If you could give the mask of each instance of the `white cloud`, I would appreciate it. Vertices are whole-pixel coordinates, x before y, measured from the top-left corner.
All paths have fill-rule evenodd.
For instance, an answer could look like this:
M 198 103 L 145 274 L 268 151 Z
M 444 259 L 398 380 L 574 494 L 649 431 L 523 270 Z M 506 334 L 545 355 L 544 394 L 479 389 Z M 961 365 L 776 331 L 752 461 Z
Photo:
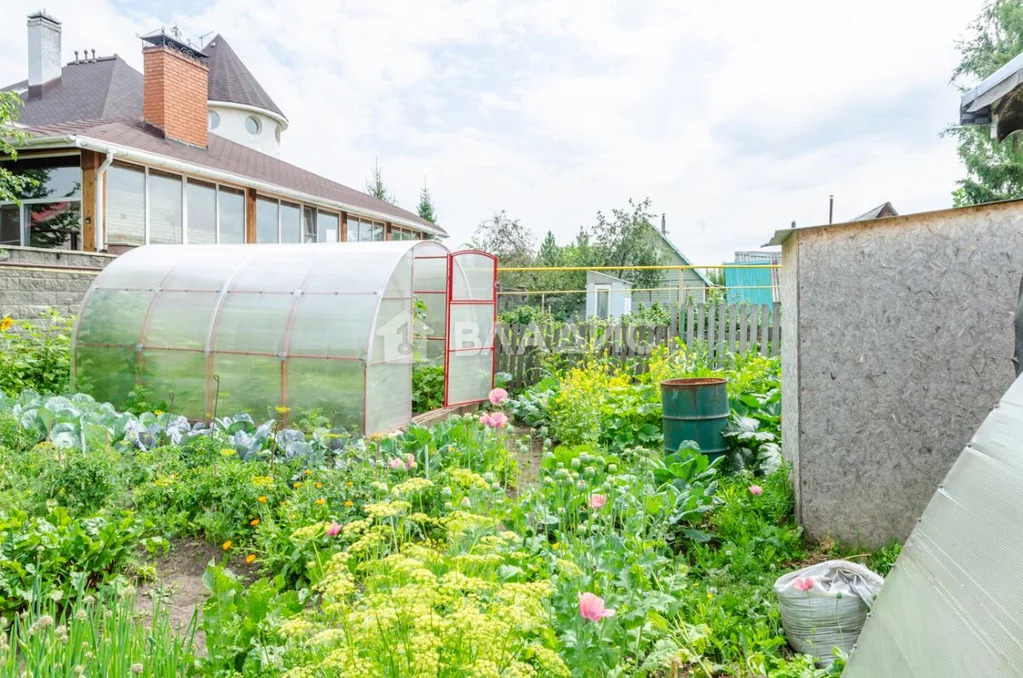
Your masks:
M 222 32 L 290 119 L 284 142 L 286 159 L 360 188 L 376 155 L 401 205 L 413 209 L 425 176 L 444 225 L 459 243 L 493 210 L 505 209 L 541 233 L 549 228 L 564 240 L 602 211 L 648 195 L 666 215 L 673 239 L 694 260 L 710 263 L 729 258 L 732 250 L 756 247 L 794 219 L 802 226 L 826 220 L 828 193 L 836 194 L 836 217 L 845 219 L 888 199 L 902 212 L 946 207 L 960 170 L 952 142 L 937 135 L 956 115 L 959 97 L 947 81 L 957 56 L 953 44 L 979 10 L 983 0 L 892 1 L 868 0 L 848 6 L 809 1 L 692 3 L 661 0 L 621 3 L 581 3 L 568 0 L 440 0 L 425 2 L 307 3 L 278 0 L 213 0 L 170 8 L 157 2 L 111 4 L 110 0 L 51 0 L 46 7 L 64 22 L 65 57 L 76 47 L 121 54 L 140 67 L 138 33 L 176 23 L 190 33 Z M 12 30 L 0 48 L 0 82 L 25 77 L 24 31 Z M 10 17 L 37 9 L 36 0 L 15 0 L 4 7 Z

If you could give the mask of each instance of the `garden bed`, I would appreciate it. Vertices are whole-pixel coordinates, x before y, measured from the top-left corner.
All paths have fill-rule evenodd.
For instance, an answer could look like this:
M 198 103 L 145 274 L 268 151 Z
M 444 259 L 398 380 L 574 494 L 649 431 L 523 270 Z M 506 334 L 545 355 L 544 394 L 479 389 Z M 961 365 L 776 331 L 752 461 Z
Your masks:
M 0 613 L 8 627 L 0 644 L 0 675 L 45 667 L 59 675 L 111 675 L 466 676 L 819 676 L 827 673 L 787 648 L 771 588 L 774 578 L 798 564 L 855 550 L 806 544 L 792 516 L 791 488 L 778 454 L 778 365 L 775 359 L 744 357 L 725 367 L 734 411 L 727 469 L 686 448 L 667 457 L 661 449 L 657 380 L 673 376 L 717 376 L 720 372 L 683 350 L 653 356 L 648 374 L 638 376 L 599 359 L 552 371 L 541 383 L 506 402 L 499 391 L 484 409 L 366 439 L 326 425 L 314 412 L 286 412 L 296 429 L 234 416 L 201 428 L 165 412 L 121 413 L 84 396 L 0 398 Z M 886 550 L 868 562 L 883 571 L 898 550 Z M 119 646 L 107 653 L 89 649 L 108 638 Z M 119 594 L 139 587 L 144 597 L 125 603 Z M 191 605 L 201 607 L 192 626 Z M 78 647 L 61 640 L 82 637 Z

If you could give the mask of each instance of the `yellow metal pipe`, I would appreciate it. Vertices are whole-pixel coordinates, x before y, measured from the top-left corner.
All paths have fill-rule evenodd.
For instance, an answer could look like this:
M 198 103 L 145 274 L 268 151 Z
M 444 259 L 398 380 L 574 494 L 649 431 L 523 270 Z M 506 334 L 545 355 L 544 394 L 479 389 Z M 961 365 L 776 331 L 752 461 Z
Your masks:
M 661 265 L 639 266 L 577 266 L 555 267 L 498 267 L 498 272 L 544 272 L 565 271 L 642 270 L 680 270 L 703 269 L 725 269 L 729 268 L 740 269 L 779 269 L 781 265 L 763 264 L 722 264 L 718 265 Z

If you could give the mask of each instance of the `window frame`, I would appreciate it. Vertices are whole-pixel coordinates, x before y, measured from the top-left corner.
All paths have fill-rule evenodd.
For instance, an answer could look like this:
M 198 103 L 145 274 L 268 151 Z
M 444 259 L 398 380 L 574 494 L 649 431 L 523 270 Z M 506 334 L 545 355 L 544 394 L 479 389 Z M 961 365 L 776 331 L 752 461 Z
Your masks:
M 81 166 L 81 154 L 77 152 L 58 153 L 19 154 L 19 160 L 40 160 L 66 158 L 72 158 L 77 159 L 77 164 L 60 165 L 57 167 L 77 167 L 80 177 L 80 191 L 78 197 L 67 197 L 59 198 L 55 197 L 31 198 L 21 199 L 17 201 L 0 201 L 0 205 L 9 206 L 14 206 L 18 208 L 18 217 L 19 247 L 32 247 L 30 235 L 30 225 L 25 206 L 37 204 L 46 204 L 64 202 L 76 202 L 79 206 L 78 232 L 80 241 L 78 249 L 70 249 L 65 251 L 85 251 L 83 202 L 84 184 L 84 171 Z

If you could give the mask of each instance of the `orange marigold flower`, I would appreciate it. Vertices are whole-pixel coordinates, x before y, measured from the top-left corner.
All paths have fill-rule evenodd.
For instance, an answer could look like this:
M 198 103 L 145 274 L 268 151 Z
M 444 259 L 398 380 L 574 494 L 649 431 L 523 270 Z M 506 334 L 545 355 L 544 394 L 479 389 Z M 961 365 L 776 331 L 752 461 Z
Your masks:
M 307 469 L 306 471 L 305 469 L 305 475 L 308 476 L 312 475 L 312 471 Z
M 354 503 L 350 500 L 346 500 L 344 503 L 344 507 L 349 508 L 353 507 Z
M 257 497 L 257 501 L 260 503 L 266 503 L 268 498 L 264 495 L 259 495 L 261 496 Z
M 0 320 L 0 331 L 6 332 L 13 324 L 13 319 L 9 316 L 4 316 L 2 320 Z
M 323 483 L 321 482 L 317 482 L 315 485 L 316 488 L 319 489 L 323 487 Z
M 323 498 L 319 498 L 314 502 L 318 505 L 324 505 L 326 502 L 327 501 Z
M 259 518 L 255 518 L 250 521 L 249 525 L 253 527 L 257 527 L 260 523 L 260 519 Z
M 293 488 L 297 489 L 301 487 L 302 483 L 303 482 L 297 481 L 293 483 Z
M 232 544 L 232 540 L 228 540 L 222 543 L 222 550 L 227 551 L 231 548 Z
M 245 561 L 248 565 L 252 563 L 256 560 L 256 555 L 251 553 L 250 554 L 246 556 Z

